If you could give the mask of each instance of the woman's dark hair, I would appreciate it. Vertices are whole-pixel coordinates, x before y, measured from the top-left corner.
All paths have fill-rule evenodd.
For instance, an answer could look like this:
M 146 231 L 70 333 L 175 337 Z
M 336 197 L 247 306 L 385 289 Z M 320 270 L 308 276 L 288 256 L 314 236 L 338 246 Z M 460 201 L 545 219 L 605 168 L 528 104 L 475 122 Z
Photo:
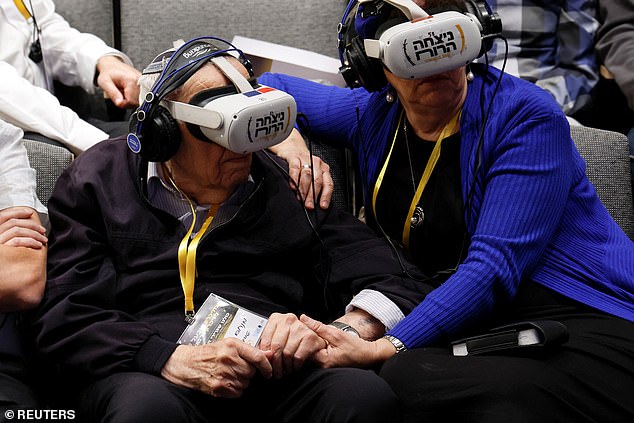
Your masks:
M 432 14 L 441 12 L 446 11 L 452 11 L 466 12 L 467 10 L 464 0 L 428 0 L 423 2 L 414 0 L 413 1 L 420 6 L 421 2 L 425 4 L 425 7 L 421 6 L 428 14 Z

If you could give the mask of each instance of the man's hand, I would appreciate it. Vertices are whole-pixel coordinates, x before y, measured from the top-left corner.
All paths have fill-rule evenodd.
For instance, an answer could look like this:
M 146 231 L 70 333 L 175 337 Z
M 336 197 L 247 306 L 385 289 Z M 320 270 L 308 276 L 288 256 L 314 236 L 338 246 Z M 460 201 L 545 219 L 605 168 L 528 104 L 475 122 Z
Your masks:
M 36 211 L 28 207 L 11 207 L 6 209 L 0 210 L 0 244 L 15 247 L 25 247 L 35 249 L 40 249 L 47 245 L 46 229 L 39 223 Z
M 313 354 L 326 347 L 326 343 L 293 314 L 287 314 L 273 313 L 269 318 L 260 340 L 259 348 L 266 353 L 271 363 L 274 377 L 278 379 L 301 368 L 307 360 L 312 358 Z
M 303 314 L 299 319 L 319 336 L 326 341 L 327 347 L 313 355 L 313 361 L 323 368 L 342 367 L 352 367 L 367 368 L 383 362 L 396 353 L 394 346 L 388 341 L 381 338 L 375 341 L 368 341 L 355 335 L 348 333 L 329 325 L 325 325 Z
M 97 63 L 97 70 L 99 73 L 97 80 L 97 84 L 102 88 L 105 94 L 117 107 L 124 108 L 132 108 L 138 106 L 139 87 L 137 81 L 141 74 L 138 70 L 125 63 L 116 56 L 107 55 L 100 58 Z
M 330 171 L 329 165 L 317 156 L 312 156 L 312 168 L 311 166 L 310 153 L 300 133 L 294 128 L 290 135 L 286 140 L 279 144 L 269 148 L 273 153 L 287 161 L 289 168 L 289 175 L 292 180 L 291 187 L 295 190 L 299 187 L 298 198 L 303 200 L 306 208 L 311 210 L 315 208 L 314 201 L 314 195 L 322 209 L 327 209 L 330 203 L 334 187 L 334 183 Z M 313 188 L 313 178 L 314 180 L 314 191 Z
M 216 397 L 231 398 L 237 398 L 241 396 L 258 370 L 266 378 L 270 378 L 272 374 L 271 366 L 263 352 L 235 338 L 226 338 L 213 343 L 198 346 L 184 345 L 179 345 L 163 367 L 161 374 L 165 379 L 176 384 L 200 391 Z

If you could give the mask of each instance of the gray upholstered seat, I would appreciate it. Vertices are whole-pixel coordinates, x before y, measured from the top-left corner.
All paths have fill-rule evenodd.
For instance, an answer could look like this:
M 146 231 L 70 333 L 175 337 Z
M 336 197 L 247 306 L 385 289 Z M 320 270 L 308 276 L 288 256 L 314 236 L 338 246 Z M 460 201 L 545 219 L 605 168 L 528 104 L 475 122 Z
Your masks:
M 82 32 L 87 32 L 98 36 L 110 46 L 114 47 L 115 32 L 113 23 L 114 1 L 94 0 L 63 0 L 54 0 L 56 11 L 62 16 L 75 28 Z
M 129 55 L 137 67 L 143 67 L 162 50 L 171 47 L 172 42 L 179 39 L 187 40 L 199 36 L 217 36 L 230 41 L 234 36 L 239 35 L 312 51 L 337 58 L 337 25 L 344 13 L 346 2 L 339 0 L 324 0 L 226 1 L 191 0 L 187 2 L 178 2 L 163 0 L 121 0 L 121 49 Z
M 64 147 L 38 140 L 30 139 L 29 135 L 25 135 L 23 141 L 26 148 L 30 164 L 36 171 L 36 189 L 38 197 L 42 203 L 46 206 L 53 189 L 58 178 L 66 167 L 71 163 L 74 158 L 74 154 Z M 33 135 L 31 138 L 37 138 Z
M 634 240 L 634 211 L 629 166 L 627 137 L 623 134 L 581 126 L 571 126 L 571 134 L 577 146 L 587 165 L 586 171 L 589 179 L 593 184 L 599 197 L 616 222 L 620 225 L 629 237 Z

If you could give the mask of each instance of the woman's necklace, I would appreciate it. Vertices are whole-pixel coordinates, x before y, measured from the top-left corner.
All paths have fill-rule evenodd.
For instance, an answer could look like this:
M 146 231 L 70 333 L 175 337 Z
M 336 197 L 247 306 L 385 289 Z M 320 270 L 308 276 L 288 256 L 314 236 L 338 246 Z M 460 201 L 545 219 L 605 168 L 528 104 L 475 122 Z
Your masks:
M 402 244 L 407 249 L 409 245 L 410 230 L 414 225 L 418 226 L 422 224 L 424 219 L 424 215 L 423 210 L 420 204 L 423 192 L 431 176 L 431 174 L 440 156 L 440 149 L 443 139 L 454 133 L 459 124 L 461 112 L 460 110 L 443 129 L 435 144 L 428 161 L 424 169 L 421 179 L 416 187 L 415 192 L 408 211 L 406 219 L 403 224 Z M 405 119 L 404 115 L 404 111 L 401 111 L 399 122 L 396 126 L 396 130 L 387 156 L 379 173 L 373 190 L 371 204 L 376 217 L 376 203 L 379 192 L 398 137 L 398 132 L 400 128 L 400 122 Z M 410 166 L 411 174 L 413 174 L 413 167 L 410 159 Z
M 416 184 L 414 175 L 411 155 L 407 130 L 407 118 L 403 118 L 403 129 L 404 137 L 409 168 L 410 172 L 411 182 L 414 196 L 416 193 Z M 417 204 L 411 217 L 410 222 L 411 228 L 416 228 L 422 225 L 424 221 L 424 211 L 421 205 Z

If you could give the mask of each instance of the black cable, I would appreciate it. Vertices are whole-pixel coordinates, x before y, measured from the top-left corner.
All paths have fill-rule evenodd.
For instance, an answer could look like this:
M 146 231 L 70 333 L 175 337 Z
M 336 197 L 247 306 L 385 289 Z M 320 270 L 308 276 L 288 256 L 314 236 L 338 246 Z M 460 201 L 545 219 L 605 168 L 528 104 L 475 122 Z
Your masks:
M 294 190 L 299 194 L 297 199 L 309 225 L 313 233 L 319 244 L 319 258 L 320 268 L 324 269 L 324 273 L 321 275 L 322 291 L 322 299 L 327 312 L 330 316 L 330 302 L 328 299 L 328 282 L 330 278 L 331 270 L 331 266 L 328 260 L 327 250 L 326 246 L 315 225 L 319 226 L 317 204 L 314 199 L 315 208 L 314 213 L 315 224 L 311 219 L 309 213 L 304 204 L 306 200 L 301 195 L 298 183 L 290 177 L 289 171 L 277 162 L 266 150 L 261 150 L 266 157 L 284 177 L 288 179 L 293 186 Z M 311 159 L 311 172 L 313 188 L 313 199 L 316 197 L 314 186 L 314 176 L 312 160 L 313 153 L 311 137 L 307 135 L 309 152 Z M 307 117 L 300 113 L 297 117 L 298 126 L 305 129 L 310 128 Z
M 310 123 L 306 115 L 302 113 L 298 113 L 296 120 L 299 130 L 300 134 L 305 134 L 308 144 L 309 156 L 310 160 L 311 180 L 313 202 L 316 212 L 318 205 L 316 195 L 315 183 L 314 174 L 314 164 L 312 159 L 313 155 L 313 149 L 311 132 L 310 127 Z M 315 219 L 318 224 L 318 216 L 315 211 Z M 300 193 L 300 197 L 301 199 L 301 194 L 298 188 L 298 193 Z M 300 169 L 300 179 L 301 177 L 301 167 Z
M 262 149 L 262 152 L 265 156 L 285 177 L 289 179 L 290 183 L 294 186 L 292 187 L 299 192 L 299 187 L 297 183 L 290 176 L 289 172 L 272 157 L 268 151 Z M 301 196 L 297 200 L 302 206 L 302 208 L 307 219 L 309 225 L 313 231 L 318 236 L 316 229 L 307 211 L 304 206 L 304 200 Z
M 366 210 L 366 216 L 370 213 L 372 213 L 373 219 L 381 234 L 381 236 L 386 242 L 395 256 L 402 270 L 403 274 L 412 279 L 421 282 L 426 282 L 434 279 L 429 277 L 420 278 L 411 274 L 405 265 L 399 252 L 399 250 L 394 244 L 392 240 L 385 231 L 379 222 L 378 218 L 373 210 Z M 365 175 L 362 175 L 363 180 L 368 181 L 369 173 L 368 165 L 369 155 L 364 147 L 366 147 L 360 121 L 360 109 L 356 105 L 355 112 L 356 110 L 357 128 L 360 140 L 359 145 L 363 155 L 363 159 Z M 364 191 L 364 198 L 365 196 L 365 189 Z M 355 92 L 353 89 L 353 95 Z M 355 96 L 355 102 L 356 100 L 356 94 Z
M 113 0 L 113 44 L 114 48 L 120 51 L 122 50 L 122 36 L 121 13 L 121 7 L 120 0 Z
M 41 31 L 37 23 L 33 6 L 31 0 L 29 0 L 30 9 L 30 13 L 33 20 L 33 42 L 31 43 L 28 56 L 33 62 L 38 63 L 42 62 L 43 56 L 40 39 L 40 35 Z
M 508 42 L 503 35 L 499 35 L 495 38 L 499 38 L 505 43 L 505 52 L 502 67 L 493 92 L 486 110 L 484 109 L 484 105 L 481 101 L 481 112 L 483 119 L 478 138 L 476 149 L 476 159 L 473 173 L 473 177 L 467 197 L 467 200 L 465 204 L 465 215 L 467 219 L 466 226 L 468 228 L 470 223 L 469 220 L 471 216 L 470 210 L 472 205 L 473 197 L 475 193 L 475 184 L 477 180 L 477 174 L 480 170 L 483 161 L 482 154 L 484 139 L 484 133 L 491 111 L 493 101 L 495 98 L 499 89 L 506 65 L 508 56 Z M 484 81 L 481 86 L 481 90 L 480 99 L 484 99 Z M 489 66 L 487 53 L 485 55 L 485 66 Z

